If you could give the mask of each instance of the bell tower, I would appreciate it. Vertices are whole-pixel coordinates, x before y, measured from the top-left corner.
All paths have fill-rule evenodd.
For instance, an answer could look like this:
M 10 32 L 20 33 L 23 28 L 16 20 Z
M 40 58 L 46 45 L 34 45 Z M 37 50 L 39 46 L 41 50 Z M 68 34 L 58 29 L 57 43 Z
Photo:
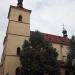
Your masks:
M 4 70 L 3 72 L 5 73 L 2 75 L 16 75 L 16 68 L 20 66 L 19 56 L 20 50 L 24 41 L 24 40 L 28 40 L 30 36 L 30 18 L 31 10 L 24 8 L 23 7 L 22 1 L 24 0 L 18 0 L 18 2 L 17 6 L 10 6 L 9 12 L 8 15 L 8 25 L 5 39 L 4 40 L 4 49 L 2 59 Z
M 19 7 L 23 7 L 23 3 L 22 5 L 23 0 L 18 0 L 17 6 Z
M 63 37 L 66 38 L 68 37 L 67 32 L 67 31 L 64 27 L 64 23 L 63 25 L 63 29 L 62 34 L 63 32 Z

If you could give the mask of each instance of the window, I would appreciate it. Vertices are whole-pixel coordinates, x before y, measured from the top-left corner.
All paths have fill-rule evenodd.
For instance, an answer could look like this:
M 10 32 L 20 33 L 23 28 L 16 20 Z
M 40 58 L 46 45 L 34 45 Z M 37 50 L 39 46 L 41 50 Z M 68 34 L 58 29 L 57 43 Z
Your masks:
M 70 75 L 70 73 L 67 69 L 65 72 L 65 75 Z
M 8 75 L 9 75 L 9 73 L 5 74 Z
M 17 69 L 16 67 L 16 75 L 21 75 L 19 66 Z
M 20 15 L 19 14 L 18 21 L 22 22 L 22 16 Z
M 19 46 L 17 49 L 17 56 L 21 55 L 20 54 L 20 50 L 21 50 Z

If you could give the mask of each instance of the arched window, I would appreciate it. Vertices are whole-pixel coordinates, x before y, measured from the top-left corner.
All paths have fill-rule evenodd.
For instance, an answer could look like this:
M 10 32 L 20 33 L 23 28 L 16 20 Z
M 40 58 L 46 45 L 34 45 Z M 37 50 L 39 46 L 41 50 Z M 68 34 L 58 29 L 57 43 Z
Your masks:
M 5 74 L 8 75 L 9 75 L 9 73 Z
M 20 68 L 18 68 L 20 67 L 16 68 L 16 75 L 21 75 Z
M 18 21 L 22 22 L 22 16 L 20 15 L 19 14 Z
M 70 75 L 70 73 L 67 69 L 65 72 L 65 75 Z
M 20 52 L 21 50 L 19 46 L 17 49 L 17 56 L 21 55 L 20 54 Z

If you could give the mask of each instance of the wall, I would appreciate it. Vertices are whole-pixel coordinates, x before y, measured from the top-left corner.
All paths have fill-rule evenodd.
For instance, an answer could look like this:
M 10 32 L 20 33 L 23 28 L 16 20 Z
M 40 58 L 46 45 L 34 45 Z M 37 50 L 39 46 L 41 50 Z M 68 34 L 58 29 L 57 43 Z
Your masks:
M 58 52 L 58 60 L 61 60 L 66 61 L 68 52 L 69 52 L 68 49 L 69 46 L 60 44 L 53 43 L 53 47 L 57 49 L 56 51 Z

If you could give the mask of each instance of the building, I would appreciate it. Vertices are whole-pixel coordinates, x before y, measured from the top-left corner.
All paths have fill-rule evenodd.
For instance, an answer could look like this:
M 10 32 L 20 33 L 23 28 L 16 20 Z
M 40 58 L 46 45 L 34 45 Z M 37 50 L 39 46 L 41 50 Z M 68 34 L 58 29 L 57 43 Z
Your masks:
M 23 7 L 22 2 L 18 2 L 17 6 L 10 6 L 10 7 L 8 15 L 8 20 L 9 20 L 7 29 L 6 36 L 3 43 L 4 47 L 4 48 L 1 61 L 0 71 L 0 75 L 16 75 L 16 71 L 20 65 L 19 56 L 18 58 L 17 51 L 18 53 L 25 39 L 28 40 L 29 40 L 30 34 L 30 18 L 31 10 L 24 8 Z M 44 34 L 46 40 L 52 42 L 54 48 L 56 48 L 58 53 L 59 54 L 58 59 L 61 63 L 65 63 L 66 62 L 67 52 L 68 54 L 69 39 L 67 37 L 67 32 L 64 28 L 63 33 L 63 37 L 49 34 Z M 64 69 L 62 67 L 62 73 L 63 71 L 62 75 L 64 75 L 63 73 Z M 18 0 L 21 1 L 23 0 Z

